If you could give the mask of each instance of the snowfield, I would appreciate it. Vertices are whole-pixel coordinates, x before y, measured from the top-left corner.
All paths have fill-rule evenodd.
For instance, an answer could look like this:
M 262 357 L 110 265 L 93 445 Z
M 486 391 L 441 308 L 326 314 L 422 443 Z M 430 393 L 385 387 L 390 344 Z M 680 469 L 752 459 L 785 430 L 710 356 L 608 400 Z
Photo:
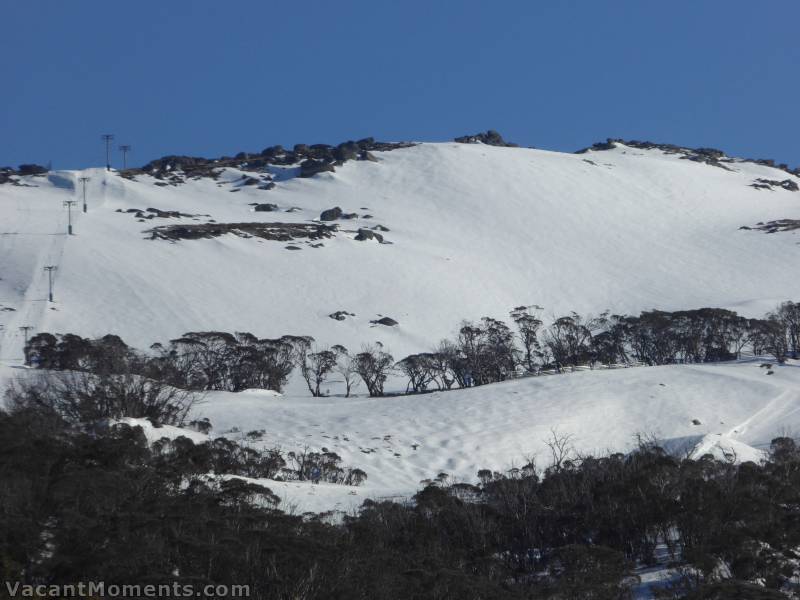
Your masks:
M 36 332 L 70 332 L 95 338 L 112 332 L 139 349 L 195 330 L 248 331 L 260 337 L 311 335 L 321 344 L 342 344 L 352 350 L 379 340 L 396 358 L 427 349 L 456 330 L 461 319 L 505 318 L 515 306 L 539 304 L 545 321 L 569 311 L 635 313 L 644 309 L 731 308 L 746 316 L 760 316 L 785 299 L 800 300 L 800 282 L 795 276 L 798 250 L 796 232 L 769 234 L 739 227 L 799 216 L 800 192 L 750 187 L 756 179 L 800 181 L 782 170 L 747 162 L 726 163 L 727 169 L 681 159 L 677 155 L 628 147 L 577 154 L 450 143 L 426 144 L 376 154 L 379 162 L 355 161 L 308 179 L 295 178 L 297 169 L 272 169 L 277 186 L 269 191 L 242 185 L 243 172 L 227 168 L 216 180 L 205 178 L 170 186 L 144 175 L 131 180 L 101 169 L 57 172 L 0 187 L 0 382 L 21 372 L 24 325 Z M 455 481 L 474 481 L 478 469 L 508 470 L 535 456 L 541 467 L 547 464 L 545 441 L 552 430 L 573 436 L 573 447 L 586 453 L 630 450 L 636 433 L 655 435 L 674 450 L 756 461 L 774 435 L 800 429 L 800 370 L 795 362 L 778 368 L 771 377 L 755 362 L 605 370 L 517 380 L 473 389 L 392 398 L 308 398 L 295 380 L 284 397 L 270 392 L 210 393 L 194 411 L 214 423 L 213 434 L 241 438 L 248 431 L 264 429 L 261 445 L 289 450 L 325 447 L 343 457 L 343 464 L 363 468 L 370 479 L 361 487 L 270 482 L 267 486 L 298 510 L 351 510 L 368 497 L 408 497 L 441 471 Z M 149 239 L 148 229 L 163 225 L 216 223 L 313 223 L 323 210 L 338 206 L 357 218 L 336 221 L 340 229 L 330 240 L 285 242 L 233 235 L 175 242 Z M 194 216 L 137 220 L 131 208 L 176 211 Z M 356 240 L 357 229 L 377 226 L 386 243 Z M 55 303 L 47 303 L 47 265 L 56 265 Z M 65 200 L 77 200 L 72 215 L 76 235 L 67 237 Z M 92 177 L 87 187 L 88 213 L 82 214 L 80 176 Z M 278 211 L 254 212 L 252 203 L 275 203 Z M 369 323 L 385 315 L 399 322 L 394 328 Z M 329 316 L 338 310 L 355 314 L 338 321 Z
M 354 510 L 367 498 L 408 498 L 440 473 L 447 473 L 450 482 L 476 482 L 479 468 L 503 472 L 523 466 L 531 457 L 541 469 L 551 464 L 547 444 L 554 430 L 558 436 L 570 436 L 574 451 L 601 455 L 635 448 L 637 434 L 658 439 L 669 451 L 694 458 L 709 453 L 720 459 L 759 461 L 773 437 L 800 433 L 800 362 L 791 361 L 768 376 L 758 360 L 733 363 L 649 367 L 589 371 L 526 378 L 474 388 L 408 396 L 372 398 L 277 396 L 270 392 L 210 392 L 194 410 L 194 417 L 208 417 L 213 425 L 211 437 L 223 435 L 262 448 L 280 447 L 284 452 L 326 448 L 342 457 L 344 465 L 359 467 L 368 473 L 368 481 L 358 488 L 325 484 L 262 482 L 297 511 Z M 245 437 L 249 431 L 262 431 L 260 441 L 250 442 Z M 173 436 L 173 431 L 150 430 L 148 437 Z
M 738 230 L 742 227 L 798 215 L 800 192 L 750 188 L 755 178 L 800 180 L 780 170 L 751 163 L 730 163 L 727 170 L 651 150 L 624 147 L 576 155 L 528 149 L 442 143 L 376 153 L 380 162 L 354 161 L 309 179 L 290 177 L 295 170 L 282 170 L 274 190 L 238 185 L 242 173 L 228 168 L 217 181 L 207 178 L 172 186 L 143 175 L 134 182 L 98 169 L 25 179 L 31 187 L 0 185 L 0 323 L 6 326 L 0 357 L 6 361 L 21 358 L 22 336 L 17 327 L 31 324 L 37 331 L 72 332 L 91 337 L 113 332 L 139 348 L 195 330 L 249 331 L 260 337 L 310 334 L 323 343 L 358 349 L 362 343 L 381 340 L 397 358 L 428 348 L 456 329 L 461 319 L 506 318 L 513 306 L 541 304 L 545 317 L 567 313 L 632 312 L 652 308 L 671 310 L 712 306 L 735 309 L 748 316 L 760 316 L 781 301 L 800 296 L 800 281 L 786 276 L 796 268 L 797 234 Z M 309 222 L 336 205 L 360 218 L 339 221 L 340 232 L 321 247 L 228 235 L 212 239 L 171 241 L 147 239 L 150 227 L 176 223 Z M 206 217 L 137 221 L 133 214 L 114 212 L 131 208 L 169 210 Z M 387 226 L 382 234 L 390 244 L 354 240 L 358 227 Z M 54 306 L 46 307 L 47 280 L 43 265 L 57 265 Z M 67 238 L 64 200 L 76 199 L 75 236 Z M 80 213 L 81 191 L 78 176 L 92 177 L 87 187 L 88 214 Z M 279 212 L 253 212 L 251 203 L 277 203 Z M 393 328 L 369 324 L 383 315 L 400 322 Z M 337 322 L 328 315 L 341 310 L 357 315 Z

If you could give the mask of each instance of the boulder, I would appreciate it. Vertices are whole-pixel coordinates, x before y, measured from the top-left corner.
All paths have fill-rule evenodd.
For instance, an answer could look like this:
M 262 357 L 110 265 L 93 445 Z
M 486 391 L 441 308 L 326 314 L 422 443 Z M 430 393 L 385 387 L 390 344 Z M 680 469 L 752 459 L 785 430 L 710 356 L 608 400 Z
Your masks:
M 341 161 L 353 160 L 359 157 L 358 156 L 360 151 L 359 145 L 352 141 L 350 141 L 339 144 L 333 152 L 334 159 Z
M 254 212 L 272 212 L 278 210 L 278 205 L 270 203 L 263 203 L 259 204 L 256 204 L 254 208 Z
M 300 177 L 307 178 L 322 172 L 335 172 L 334 164 L 324 161 L 311 159 L 307 159 L 300 164 Z
M 285 151 L 281 145 L 274 145 L 276 146 L 271 146 L 263 150 L 261 154 L 264 156 L 272 158 L 279 156 L 285 153 Z
M 333 221 L 338 219 L 342 216 L 343 212 L 341 208 L 337 206 L 333 208 L 322 211 L 320 215 L 320 221 Z
M 361 148 L 365 150 L 373 148 L 375 144 L 375 139 L 372 137 L 367 137 L 357 141 L 356 144 Z
M 364 150 L 358 156 L 359 160 L 364 160 L 374 162 L 378 162 L 378 160 L 371 152 Z
M 48 172 L 48 168 L 35 164 L 20 164 L 18 170 L 19 174 L 24 176 L 29 175 L 38 175 L 43 174 Z
M 383 317 L 376 320 L 371 320 L 370 323 L 375 325 L 394 326 L 400 324 L 395 320 L 389 317 Z

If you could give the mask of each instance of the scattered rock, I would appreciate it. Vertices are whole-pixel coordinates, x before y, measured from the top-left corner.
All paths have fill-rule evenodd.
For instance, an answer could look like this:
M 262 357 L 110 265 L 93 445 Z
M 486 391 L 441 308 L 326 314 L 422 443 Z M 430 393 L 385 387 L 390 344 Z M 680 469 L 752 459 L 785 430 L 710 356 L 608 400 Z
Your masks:
M 779 219 L 781 220 L 771 221 L 766 223 L 760 222 L 755 227 L 741 226 L 739 230 L 757 230 L 769 233 L 774 233 L 790 231 L 800 229 L 800 220 L 794 219 Z
M 285 249 L 290 250 L 301 250 L 301 248 L 297 246 L 291 245 L 287 246 L 286 245 Z
M 300 239 L 317 241 L 326 238 L 332 238 L 337 230 L 337 225 L 332 225 L 301 223 L 275 223 L 227 223 L 179 224 L 156 227 L 144 232 L 149 234 L 151 240 L 168 240 L 172 241 L 216 238 L 227 234 L 231 234 L 246 238 L 253 237 L 276 241 L 289 242 Z
M 384 241 L 383 236 L 368 229 L 360 228 L 357 233 L 354 239 L 358 241 L 365 241 L 374 239 L 381 243 Z
M 34 164 L 21 164 L 18 168 L 18 174 L 22 176 L 35 175 L 39 175 L 44 174 L 48 172 L 47 168 L 40 165 Z
M 789 179 L 783 180 L 781 181 L 758 178 L 749 186 L 758 189 L 767 189 L 771 190 L 775 187 L 779 187 L 788 191 L 800 191 L 800 187 L 796 182 Z
M 341 310 L 333 313 L 328 316 L 333 319 L 338 321 L 342 321 L 346 319 L 346 317 L 356 317 L 355 313 L 351 313 L 346 311 Z
M 272 212 L 278 210 L 278 205 L 270 203 L 263 203 L 254 205 L 254 212 Z
M 698 148 L 694 149 L 670 144 L 663 144 L 646 141 L 615 139 L 609 138 L 604 142 L 596 143 L 589 147 L 578 150 L 575 154 L 580 154 L 590 151 L 602 151 L 614 149 L 619 144 L 634 148 L 645 149 L 659 149 L 668 154 L 681 154 L 680 158 L 708 164 L 729 170 L 723 163 L 746 162 L 767 166 L 781 170 L 793 175 L 800 177 L 800 167 L 791 170 L 785 163 L 777 164 L 771 159 L 736 159 L 728 157 L 722 150 L 711 148 Z
M 506 147 L 518 147 L 518 144 L 507 143 L 497 131 L 493 130 L 486 131 L 488 132 L 458 137 L 454 141 L 458 143 L 470 143 L 468 144 L 482 143 L 488 145 Z

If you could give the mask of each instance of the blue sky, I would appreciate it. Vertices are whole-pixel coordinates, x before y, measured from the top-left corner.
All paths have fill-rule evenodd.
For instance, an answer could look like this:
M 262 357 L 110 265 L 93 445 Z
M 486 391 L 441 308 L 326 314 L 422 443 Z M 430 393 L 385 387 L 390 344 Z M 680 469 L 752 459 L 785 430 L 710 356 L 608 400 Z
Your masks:
M 482 1 L 251 1 L 163 0 L 99 1 L 27 0 L 3 4 L 0 43 L 0 166 L 52 161 L 53 168 L 78 168 L 105 163 L 101 133 L 115 133 L 117 143 L 131 143 L 133 165 L 170 153 L 210 156 L 260 150 L 272 144 L 333 143 L 372 135 L 378 139 L 435 141 L 493 128 L 519 144 L 569 152 L 612 136 L 720 148 L 734 155 L 771 158 L 795 166 L 800 164 L 800 41 L 800 3 L 795 0 L 646 2 L 639 0 Z

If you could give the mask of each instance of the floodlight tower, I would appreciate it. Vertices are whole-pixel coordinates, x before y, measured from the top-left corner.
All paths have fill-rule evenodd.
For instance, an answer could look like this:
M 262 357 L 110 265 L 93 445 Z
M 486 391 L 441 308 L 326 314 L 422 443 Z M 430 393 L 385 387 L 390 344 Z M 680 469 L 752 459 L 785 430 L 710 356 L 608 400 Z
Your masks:
M 58 268 L 53 265 L 43 266 L 43 269 L 48 272 L 48 276 L 49 292 L 48 296 L 49 302 L 53 303 L 53 272 Z
M 127 169 L 127 153 L 132 149 L 132 145 L 120 145 L 119 148 L 123 155 L 123 169 Z
M 73 200 L 64 200 L 63 205 L 67 208 L 68 214 L 68 235 L 73 235 L 73 231 L 71 217 L 71 209 L 77 202 Z
M 87 212 L 86 191 L 86 184 L 91 178 L 87 176 L 83 176 L 78 179 L 82 183 L 83 193 L 83 212 L 85 213 Z
M 106 147 L 107 169 L 109 172 L 111 168 L 110 159 L 110 151 L 111 143 L 114 138 L 114 134 L 103 134 L 100 138 L 104 140 Z

